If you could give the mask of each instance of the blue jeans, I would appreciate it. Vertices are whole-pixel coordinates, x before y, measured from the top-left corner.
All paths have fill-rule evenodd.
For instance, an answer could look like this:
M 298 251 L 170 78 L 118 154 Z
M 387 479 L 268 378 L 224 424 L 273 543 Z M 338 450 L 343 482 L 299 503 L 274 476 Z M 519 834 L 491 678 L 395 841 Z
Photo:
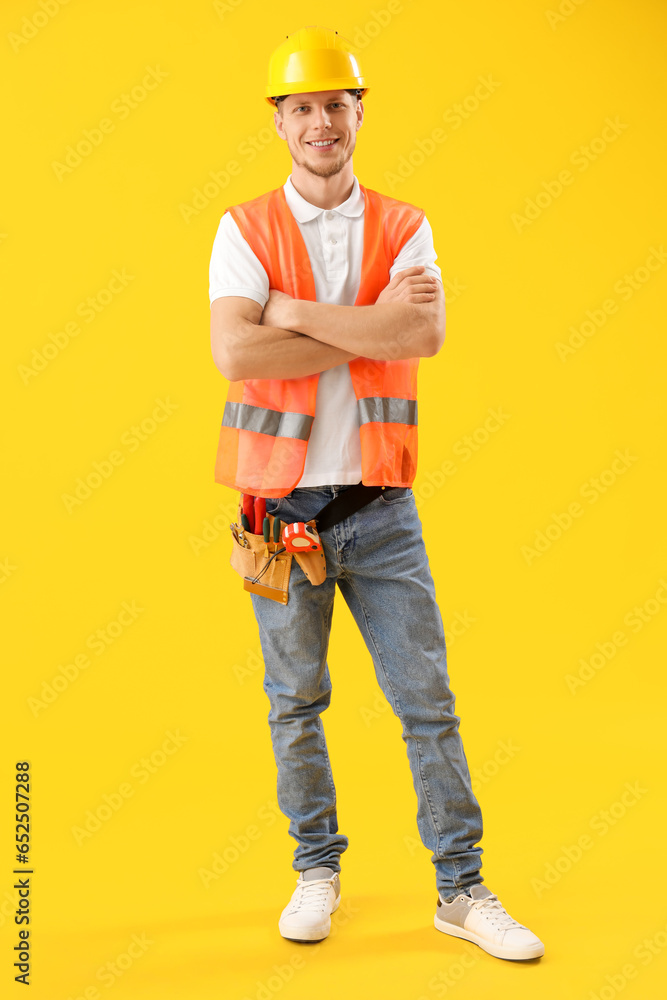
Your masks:
M 401 723 L 418 803 L 417 824 L 423 844 L 433 852 L 437 887 L 444 898 L 483 880 L 480 874 L 482 848 L 476 846 L 483 833 L 481 810 L 471 788 L 470 774 L 459 731 L 460 718 L 454 713 L 455 698 L 449 687 L 444 631 L 412 489 L 391 486 L 362 509 L 321 534 L 328 571 L 324 583 L 313 586 L 293 559 L 287 606 L 251 593 L 265 665 L 264 689 L 270 701 L 269 723 L 277 770 L 277 793 L 279 808 L 290 821 L 289 833 L 297 842 L 293 865 L 296 872 L 323 865 L 340 872 L 340 856 L 348 847 L 348 838 L 338 832 L 335 788 L 320 714 L 330 705 L 331 686 L 327 657 L 336 583 L 358 625 L 374 663 L 377 680 Z M 287 497 L 266 500 L 266 510 L 287 522 L 311 520 L 328 501 L 350 486 L 296 487 Z

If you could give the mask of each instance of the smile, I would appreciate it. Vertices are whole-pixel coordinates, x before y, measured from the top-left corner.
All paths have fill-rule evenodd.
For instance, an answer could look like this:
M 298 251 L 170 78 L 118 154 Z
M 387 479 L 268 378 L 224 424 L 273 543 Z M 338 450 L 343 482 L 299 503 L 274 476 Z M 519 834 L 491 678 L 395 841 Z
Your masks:
M 339 139 L 337 138 L 333 139 L 312 141 L 308 142 L 308 144 L 317 148 L 326 148 L 332 146 Z

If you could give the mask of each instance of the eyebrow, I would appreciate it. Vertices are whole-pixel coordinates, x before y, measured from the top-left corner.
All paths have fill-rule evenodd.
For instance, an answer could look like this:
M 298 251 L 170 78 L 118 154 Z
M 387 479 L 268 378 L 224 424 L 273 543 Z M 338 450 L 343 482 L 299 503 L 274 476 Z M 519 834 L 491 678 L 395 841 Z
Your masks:
M 301 101 L 293 107 L 311 106 L 313 102 L 308 101 Z M 339 98 L 333 98 L 325 103 L 345 103 L 343 99 Z

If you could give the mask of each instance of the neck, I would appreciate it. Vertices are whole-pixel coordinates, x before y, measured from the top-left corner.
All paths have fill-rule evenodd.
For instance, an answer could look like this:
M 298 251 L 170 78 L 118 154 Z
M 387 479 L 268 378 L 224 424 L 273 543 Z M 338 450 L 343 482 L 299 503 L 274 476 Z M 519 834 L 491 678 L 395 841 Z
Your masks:
M 352 192 L 354 180 L 352 157 L 345 164 L 342 170 L 335 174 L 328 177 L 323 177 L 314 174 L 305 168 L 292 161 L 291 181 L 297 192 L 309 203 L 323 209 L 333 209 L 346 201 Z

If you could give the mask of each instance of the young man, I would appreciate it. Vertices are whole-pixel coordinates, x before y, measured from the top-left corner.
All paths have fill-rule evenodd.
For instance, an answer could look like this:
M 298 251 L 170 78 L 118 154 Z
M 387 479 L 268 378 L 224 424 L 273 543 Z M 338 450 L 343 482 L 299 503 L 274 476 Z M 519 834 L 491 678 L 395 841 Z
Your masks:
M 293 561 L 286 606 L 252 592 L 265 665 L 264 687 L 270 702 L 269 721 L 278 774 L 278 801 L 298 845 L 293 856 L 298 885 L 279 920 L 280 934 L 294 941 L 322 940 L 330 931 L 330 915 L 340 903 L 340 858 L 349 841 L 338 829 L 335 790 L 320 714 L 330 704 L 331 682 L 326 660 L 336 584 L 350 609 L 371 653 L 380 686 L 400 719 L 418 801 L 417 823 L 422 841 L 433 853 L 438 896 L 434 925 L 443 932 L 475 942 L 492 955 L 513 959 L 532 959 L 545 953 L 541 940 L 507 914 L 498 898 L 481 883 L 482 816 L 473 792 L 448 679 L 444 633 L 412 489 L 417 459 L 417 364 L 438 352 L 445 336 L 444 294 L 428 221 L 421 209 L 362 187 L 353 173 L 352 156 L 365 111 L 361 99 L 368 89 L 350 45 L 334 30 L 307 27 L 288 36 L 271 57 L 266 98 L 274 108 L 274 124 L 292 156 L 292 172 L 283 186 L 224 212 L 215 238 L 210 265 L 211 339 L 214 363 L 231 383 L 221 429 L 215 479 L 242 492 L 266 498 L 266 512 L 288 523 L 311 520 L 327 502 L 358 483 L 384 487 L 376 498 L 320 535 L 326 558 L 326 580 L 315 587 Z

